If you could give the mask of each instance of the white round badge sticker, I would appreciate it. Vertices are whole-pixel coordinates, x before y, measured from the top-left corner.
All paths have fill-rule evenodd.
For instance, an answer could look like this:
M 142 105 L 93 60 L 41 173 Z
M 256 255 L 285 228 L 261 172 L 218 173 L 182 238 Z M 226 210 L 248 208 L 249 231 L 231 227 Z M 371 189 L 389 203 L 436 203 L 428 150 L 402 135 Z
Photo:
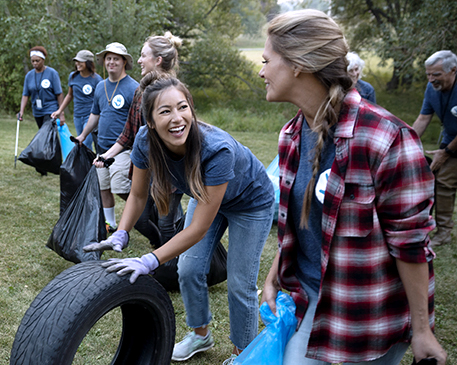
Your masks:
M 315 192 L 317 198 L 323 205 L 324 199 L 324 197 L 328 181 L 329 176 L 331 169 L 328 169 L 322 173 L 319 177 L 318 181 L 316 185 Z
M 119 109 L 123 107 L 125 102 L 123 96 L 118 94 L 118 95 L 115 96 L 112 101 L 112 104 L 115 109 Z
M 83 86 L 82 90 L 85 95 L 89 95 L 91 94 L 93 89 L 91 85 L 87 84 Z
M 50 87 L 51 84 L 49 80 L 47 79 L 43 79 L 41 83 L 42 88 L 46 89 Z
M 457 106 L 453 106 L 455 107 L 452 107 L 451 112 L 453 116 L 457 117 Z

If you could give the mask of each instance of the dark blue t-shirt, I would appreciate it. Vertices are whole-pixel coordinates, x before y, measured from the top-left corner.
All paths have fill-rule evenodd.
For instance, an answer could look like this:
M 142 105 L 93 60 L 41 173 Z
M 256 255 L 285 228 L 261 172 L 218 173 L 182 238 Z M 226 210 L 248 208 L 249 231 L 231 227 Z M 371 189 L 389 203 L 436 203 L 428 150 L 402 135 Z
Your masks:
M 82 77 L 80 73 L 74 76 L 75 72 L 72 72 L 69 77 L 68 86 L 72 88 L 74 101 L 74 117 L 83 117 L 88 116 L 91 112 L 95 91 L 96 87 L 99 82 L 103 80 L 101 76 L 95 73 L 87 77 Z
M 127 75 L 117 85 L 117 82 L 112 82 L 107 79 L 97 84 L 94 96 L 94 101 L 92 106 L 91 113 L 96 115 L 100 115 L 98 126 L 98 144 L 102 149 L 107 150 L 112 147 L 123 130 L 125 124 L 128 116 L 129 109 L 134 97 L 134 93 L 139 84 L 134 79 Z M 108 98 L 112 101 L 108 104 Z
M 216 127 L 208 125 L 199 125 L 203 138 L 201 156 L 201 164 L 203 173 L 204 185 L 213 186 L 229 182 L 220 209 L 222 211 L 238 211 L 264 208 L 273 204 L 274 200 L 274 189 L 263 165 L 253 154 L 249 149 L 237 141 L 228 133 Z M 149 156 L 148 127 L 143 125 L 136 136 L 131 156 L 132 164 L 141 169 L 147 169 L 149 164 Z M 185 175 L 184 159 L 176 161 L 167 157 L 167 162 L 172 178 L 172 185 L 187 195 L 192 196 Z
M 443 92 L 434 90 L 430 82 L 428 84 L 425 93 L 422 108 L 420 114 L 427 115 L 436 114 L 443 124 L 443 138 L 442 143 L 449 144 L 457 135 L 457 118 L 451 113 L 451 109 L 455 106 L 457 106 L 457 87 L 455 84 L 451 90 Z
M 299 166 L 291 192 L 289 206 L 291 211 L 292 221 L 292 229 L 294 229 L 298 238 L 299 246 L 297 250 L 297 274 L 300 280 L 318 292 L 320 286 L 321 272 L 321 252 L 322 230 L 322 213 L 323 201 L 329 173 L 335 157 L 335 147 L 332 135 L 335 128 L 330 129 L 331 135 L 327 139 L 321 154 L 321 162 L 315 185 L 309 220 L 309 224 L 308 229 L 300 229 L 300 221 L 304 195 L 307 186 L 312 176 L 312 166 L 314 159 L 314 148 L 317 138 L 317 134 L 311 130 L 305 121 L 303 123 L 300 150 L 300 159 Z
M 56 70 L 46 65 L 44 72 L 38 73 L 34 69 L 28 72 L 24 81 L 23 96 L 28 96 L 31 100 L 33 113 L 34 117 L 40 117 L 46 115 L 52 114 L 53 112 L 58 110 L 59 106 L 57 99 L 57 95 L 62 94 L 62 90 L 59 75 Z M 38 109 L 36 100 L 41 99 L 42 108 Z
M 362 80 L 358 80 L 356 84 L 356 88 L 359 93 L 360 93 L 361 97 L 372 102 L 372 103 L 376 103 L 375 91 L 372 85 Z

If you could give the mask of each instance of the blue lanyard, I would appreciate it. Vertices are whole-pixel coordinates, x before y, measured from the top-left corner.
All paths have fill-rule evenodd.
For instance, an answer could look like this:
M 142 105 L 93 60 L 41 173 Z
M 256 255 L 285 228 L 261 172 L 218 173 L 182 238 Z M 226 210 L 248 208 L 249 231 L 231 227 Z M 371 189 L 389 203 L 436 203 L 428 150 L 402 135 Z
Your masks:
M 41 76 L 39 84 L 37 84 L 37 79 L 36 77 L 37 73 L 35 69 L 35 83 L 38 95 L 38 99 L 40 96 L 41 84 L 45 70 L 46 70 L 46 66 L 43 71 L 42 73 L 41 71 Z

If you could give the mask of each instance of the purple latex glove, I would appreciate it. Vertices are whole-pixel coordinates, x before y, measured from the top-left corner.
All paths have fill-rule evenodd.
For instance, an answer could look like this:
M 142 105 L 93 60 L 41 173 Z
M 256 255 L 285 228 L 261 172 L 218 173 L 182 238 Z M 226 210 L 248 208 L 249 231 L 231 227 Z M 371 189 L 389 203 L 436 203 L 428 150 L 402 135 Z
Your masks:
M 146 275 L 153 272 L 160 264 L 157 258 L 152 252 L 148 254 L 144 255 L 140 258 L 112 259 L 110 259 L 106 262 L 102 264 L 102 267 L 107 268 L 107 272 L 116 272 L 120 276 L 130 273 L 132 273 L 130 277 L 130 283 L 133 284 L 140 275 Z
M 84 252 L 98 251 L 113 250 L 117 252 L 122 252 L 122 249 L 128 246 L 129 239 L 129 235 L 127 231 L 123 230 L 116 230 L 111 236 L 104 240 L 99 243 L 94 243 L 83 247 Z

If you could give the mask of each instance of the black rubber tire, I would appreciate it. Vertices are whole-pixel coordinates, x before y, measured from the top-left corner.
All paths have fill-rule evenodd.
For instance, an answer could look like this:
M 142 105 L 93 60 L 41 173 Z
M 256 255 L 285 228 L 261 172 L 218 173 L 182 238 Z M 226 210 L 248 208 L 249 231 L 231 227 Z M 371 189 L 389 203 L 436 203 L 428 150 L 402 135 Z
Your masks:
M 102 261 L 88 261 L 76 265 L 64 271 L 54 279 L 40 292 L 24 315 L 16 334 L 11 353 L 10 364 L 21 365 L 66 365 L 72 363 L 77 350 L 86 335 L 98 320 L 114 308 L 120 307 L 122 314 L 122 334 L 118 348 L 111 364 L 116 365 L 170 364 L 175 338 L 175 319 L 173 306 L 167 292 L 151 275 L 140 276 L 133 285 L 128 281 L 130 274 L 120 278 L 116 273 L 108 273 L 101 266 Z

